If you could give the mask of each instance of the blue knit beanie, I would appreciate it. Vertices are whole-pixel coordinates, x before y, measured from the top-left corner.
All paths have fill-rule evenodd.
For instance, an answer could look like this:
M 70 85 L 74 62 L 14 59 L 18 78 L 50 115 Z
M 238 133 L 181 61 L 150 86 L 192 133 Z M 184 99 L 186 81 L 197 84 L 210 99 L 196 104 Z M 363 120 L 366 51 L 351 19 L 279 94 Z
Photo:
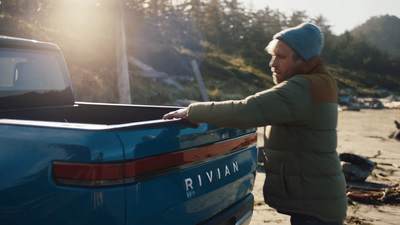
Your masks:
M 315 25 L 310 23 L 303 23 L 295 27 L 286 29 L 274 35 L 273 39 L 276 39 L 284 41 L 287 44 L 296 52 L 303 58 L 307 61 L 316 56 L 320 55 L 324 44 L 323 35 L 319 28 Z

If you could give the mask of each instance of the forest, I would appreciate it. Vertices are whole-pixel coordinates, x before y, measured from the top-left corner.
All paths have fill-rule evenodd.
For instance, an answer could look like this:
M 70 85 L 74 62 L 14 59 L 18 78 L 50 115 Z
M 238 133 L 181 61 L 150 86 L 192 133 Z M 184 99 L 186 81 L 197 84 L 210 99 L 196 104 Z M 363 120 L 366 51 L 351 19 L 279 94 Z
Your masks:
M 238 99 L 273 86 L 268 63 L 271 57 L 263 50 L 274 34 L 285 28 L 298 25 L 303 22 L 313 22 L 323 29 L 325 46 L 322 52 L 322 57 L 338 83 L 341 95 L 363 95 L 383 97 L 400 90 L 400 43 L 397 39 L 400 28 L 399 18 L 387 15 L 372 18 L 353 30 L 339 35 L 332 34 L 329 22 L 323 15 L 313 18 L 308 16 L 305 11 L 297 11 L 287 14 L 267 7 L 263 10 L 247 9 L 236 0 L 102 0 L 1 0 L 0 9 L 0 35 L 40 40 L 56 43 L 64 53 L 77 99 L 81 101 L 119 102 L 117 81 L 119 64 L 116 51 L 121 35 L 126 35 L 126 49 L 128 58 L 134 58 L 164 75 L 153 77 L 140 76 L 141 72 L 138 65 L 129 60 L 129 74 L 132 103 L 139 104 L 177 104 L 176 100 L 202 101 L 190 63 L 193 59 L 198 62 L 210 100 Z M 124 34 L 121 34 L 121 20 L 123 25 Z M 389 26 L 389 31 L 383 29 Z

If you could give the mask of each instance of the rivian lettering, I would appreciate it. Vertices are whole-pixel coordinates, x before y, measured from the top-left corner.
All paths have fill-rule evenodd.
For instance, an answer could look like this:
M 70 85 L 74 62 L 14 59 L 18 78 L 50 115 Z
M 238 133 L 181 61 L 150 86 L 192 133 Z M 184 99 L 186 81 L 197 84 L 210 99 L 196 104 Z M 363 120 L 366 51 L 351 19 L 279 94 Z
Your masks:
M 225 165 L 224 167 L 220 168 L 216 168 L 215 170 L 211 170 L 202 174 L 198 174 L 196 178 L 187 178 L 184 180 L 185 184 L 185 191 L 194 190 L 195 185 L 194 180 L 196 180 L 196 183 L 198 187 L 200 187 L 207 184 L 208 183 L 212 183 L 215 179 L 219 180 L 231 175 L 239 171 L 239 169 L 238 162 L 233 162 L 231 166 Z

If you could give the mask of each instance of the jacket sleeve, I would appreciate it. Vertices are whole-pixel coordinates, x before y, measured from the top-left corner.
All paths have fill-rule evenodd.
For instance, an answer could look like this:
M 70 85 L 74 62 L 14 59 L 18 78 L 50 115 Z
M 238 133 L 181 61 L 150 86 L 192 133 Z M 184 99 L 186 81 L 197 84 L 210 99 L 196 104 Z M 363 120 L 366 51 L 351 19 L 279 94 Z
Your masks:
M 310 85 L 305 77 L 296 76 L 268 90 L 257 93 L 242 100 L 235 100 L 216 102 L 192 103 L 188 108 L 188 118 L 190 122 L 197 123 L 208 123 L 217 126 L 223 127 L 238 128 L 242 129 L 277 124 L 302 124 L 307 120 L 310 114 L 309 110 L 311 102 L 311 98 Z

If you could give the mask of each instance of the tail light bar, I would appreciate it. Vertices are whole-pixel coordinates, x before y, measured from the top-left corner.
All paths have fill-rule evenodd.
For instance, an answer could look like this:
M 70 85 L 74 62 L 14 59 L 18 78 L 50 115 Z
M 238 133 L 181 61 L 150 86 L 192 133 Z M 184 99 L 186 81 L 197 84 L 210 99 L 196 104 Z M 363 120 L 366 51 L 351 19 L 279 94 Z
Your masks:
M 56 183 L 61 185 L 89 187 L 108 186 L 120 185 L 135 182 L 137 177 L 142 177 L 157 171 L 162 171 L 199 162 L 233 151 L 254 146 L 257 141 L 257 134 L 250 134 L 239 138 L 217 143 L 215 144 L 183 151 L 159 155 L 136 160 L 121 162 L 93 163 L 56 162 L 53 162 L 52 175 Z
M 53 177 L 56 183 L 63 185 L 74 186 L 83 186 L 92 187 L 101 186 L 118 185 L 124 183 L 124 163 L 97 164 L 76 163 L 62 162 L 53 162 Z

